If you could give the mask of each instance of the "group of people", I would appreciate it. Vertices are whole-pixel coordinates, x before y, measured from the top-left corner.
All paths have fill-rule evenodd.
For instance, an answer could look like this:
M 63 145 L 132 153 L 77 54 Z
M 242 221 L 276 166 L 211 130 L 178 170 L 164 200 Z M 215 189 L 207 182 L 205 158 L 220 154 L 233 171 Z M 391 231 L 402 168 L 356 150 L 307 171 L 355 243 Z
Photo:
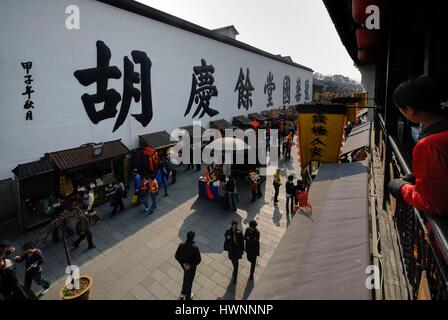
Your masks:
M 257 227 L 257 222 L 253 220 L 249 222 L 249 227 L 245 229 L 244 235 L 237 221 L 232 221 L 229 229 L 225 231 L 224 250 L 228 252 L 228 257 L 232 264 L 233 268 L 232 279 L 233 283 L 237 283 L 237 279 L 239 267 L 239 260 L 242 258 L 245 251 L 247 258 L 251 265 L 249 280 L 254 280 L 254 276 L 257 258 L 260 254 L 260 233 Z M 175 254 L 175 258 L 179 263 L 184 273 L 180 300 L 189 300 L 193 297 L 192 288 L 197 267 L 201 262 L 201 256 L 199 248 L 195 244 L 194 239 L 195 235 L 195 231 L 189 231 L 185 242 L 180 244 Z
M 42 275 L 42 266 L 44 262 L 44 257 L 42 252 L 33 242 L 28 242 L 23 245 L 23 254 L 12 259 L 8 258 L 17 250 L 9 242 L 8 240 L 2 240 L 0 244 L 0 300 L 33 300 L 38 299 L 31 289 L 33 281 L 44 289 L 40 293 L 40 295 L 47 293 L 51 285 Z M 25 266 L 25 276 L 23 286 L 19 281 L 17 277 L 14 262 L 19 263 L 24 262 Z
M 291 213 L 292 215 L 295 211 L 294 208 L 299 202 L 299 197 L 301 192 L 308 192 L 309 188 L 309 184 L 304 182 L 300 179 L 297 180 L 296 184 L 294 184 L 294 175 L 289 175 L 286 182 L 285 186 L 286 198 L 286 212 L 287 214 Z M 280 169 L 277 169 L 274 175 L 273 184 L 275 192 L 274 195 L 274 205 L 277 205 L 279 201 L 278 198 L 280 192 L 280 188 L 282 184 L 281 174 L 280 173 Z
M 246 182 L 247 180 L 249 184 L 249 190 L 251 191 L 252 195 L 252 202 L 255 202 L 257 199 L 262 197 L 261 187 L 262 183 L 262 180 L 256 170 L 251 170 L 246 178 Z

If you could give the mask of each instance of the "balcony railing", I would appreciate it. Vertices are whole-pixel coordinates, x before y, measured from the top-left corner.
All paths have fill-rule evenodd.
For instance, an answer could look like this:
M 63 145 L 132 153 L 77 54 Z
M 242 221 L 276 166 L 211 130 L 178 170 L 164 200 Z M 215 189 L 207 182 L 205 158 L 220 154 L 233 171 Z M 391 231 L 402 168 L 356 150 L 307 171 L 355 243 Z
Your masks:
M 401 249 L 401 256 L 404 267 L 410 293 L 412 299 L 421 299 L 448 300 L 448 219 L 438 216 L 423 213 L 408 205 L 401 200 L 397 199 L 394 218 L 396 228 Z M 379 114 L 378 117 L 380 128 L 384 133 L 386 148 L 389 150 L 394 172 L 399 175 L 406 175 L 411 173 L 410 168 L 398 146 L 397 142 L 392 136 L 388 135 L 385 127 L 383 118 Z

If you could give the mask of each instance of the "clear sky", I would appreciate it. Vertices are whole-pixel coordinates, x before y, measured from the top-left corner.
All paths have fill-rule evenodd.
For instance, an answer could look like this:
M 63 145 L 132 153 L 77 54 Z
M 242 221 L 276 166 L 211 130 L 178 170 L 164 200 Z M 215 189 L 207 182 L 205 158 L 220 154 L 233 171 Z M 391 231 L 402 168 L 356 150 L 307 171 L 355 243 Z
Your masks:
M 354 65 L 340 39 L 325 7 L 321 0 L 276 0 L 272 1 L 262 0 L 140 0 L 138 1 L 162 11 L 209 29 L 215 29 L 233 24 L 240 34 L 236 39 L 271 53 L 289 56 L 296 62 L 312 68 L 316 72 L 327 74 L 342 74 L 360 82 L 361 75 Z

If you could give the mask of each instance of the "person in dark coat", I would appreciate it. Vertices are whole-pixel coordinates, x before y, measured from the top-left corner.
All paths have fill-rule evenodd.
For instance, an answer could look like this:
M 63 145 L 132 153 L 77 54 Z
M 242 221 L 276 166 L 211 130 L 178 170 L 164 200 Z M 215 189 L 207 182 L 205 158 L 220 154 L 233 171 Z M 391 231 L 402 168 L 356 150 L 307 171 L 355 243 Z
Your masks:
M 116 188 L 115 193 L 114 193 L 112 202 L 113 206 L 113 210 L 111 214 L 112 216 L 115 215 L 118 208 L 119 207 L 120 207 L 120 211 L 124 211 L 123 197 L 125 197 L 126 191 L 123 183 L 121 181 Z
M 35 244 L 31 242 L 28 242 L 23 245 L 24 254 L 21 256 L 16 256 L 14 260 L 18 263 L 25 261 L 25 276 L 24 285 L 27 290 L 31 289 L 32 282 L 33 280 L 39 285 L 43 287 L 42 295 L 46 293 L 50 289 L 50 284 L 47 280 L 42 277 L 42 266 L 44 262 L 44 258 L 41 250 L 37 248 Z
M 181 243 L 176 251 L 175 258 L 179 263 L 184 271 L 182 290 L 180 300 L 191 300 L 192 296 L 192 287 L 197 267 L 201 261 L 201 255 L 198 247 L 194 243 L 195 232 L 190 230 L 187 234 L 187 239 L 185 243 Z
M 77 249 L 79 246 L 80 242 L 86 238 L 87 238 L 88 244 L 88 250 L 95 248 L 94 243 L 93 245 L 93 240 L 91 230 L 90 232 L 91 221 L 89 216 L 85 214 L 81 214 L 77 222 L 76 227 L 77 232 L 79 236 L 77 240 L 73 243 L 73 249 Z
M 244 251 L 244 237 L 242 232 L 239 228 L 239 225 L 237 221 L 232 221 L 230 229 L 226 230 L 225 235 L 225 248 L 228 252 L 228 256 L 232 263 L 233 267 L 233 282 L 236 283 L 237 279 L 239 264 L 239 259 L 241 259 L 243 255 Z
M 260 233 L 257 227 L 257 222 L 253 220 L 249 222 L 249 227 L 245 231 L 244 237 L 245 243 L 245 247 L 248 261 L 251 263 L 250 274 L 249 280 L 254 280 L 254 275 L 256 264 L 257 257 L 260 255 L 260 243 L 259 241 L 260 237 Z
M 295 186 L 293 182 L 293 176 L 291 175 L 289 176 L 285 186 L 286 188 L 286 212 L 288 215 L 291 211 L 292 214 L 294 212 L 293 207 L 294 209 L 295 199 Z

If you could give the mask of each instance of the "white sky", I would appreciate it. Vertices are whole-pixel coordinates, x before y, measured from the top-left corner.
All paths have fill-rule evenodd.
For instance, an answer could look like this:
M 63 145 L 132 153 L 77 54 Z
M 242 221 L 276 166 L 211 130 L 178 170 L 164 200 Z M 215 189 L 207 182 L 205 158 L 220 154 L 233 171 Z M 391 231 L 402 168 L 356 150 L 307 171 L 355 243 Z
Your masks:
M 321 0 L 276 0 L 272 1 L 260 0 L 140 0 L 138 1 L 157 9 L 201 26 L 210 29 L 219 28 L 233 24 L 240 34 L 236 39 L 271 53 L 286 56 L 290 55 L 295 62 L 310 67 L 316 72 L 327 74 L 342 74 L 360 82 L 361 75 L 354 65 L 340 39 L 325 7 Z

